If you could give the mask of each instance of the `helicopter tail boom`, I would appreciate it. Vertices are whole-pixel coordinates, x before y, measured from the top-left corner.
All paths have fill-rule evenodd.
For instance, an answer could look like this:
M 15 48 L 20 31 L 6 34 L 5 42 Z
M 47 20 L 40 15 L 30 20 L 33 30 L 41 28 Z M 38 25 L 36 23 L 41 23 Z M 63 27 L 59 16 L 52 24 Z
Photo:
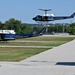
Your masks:
M 72 18 L 75 16 L 75 12 L 69 17 Z

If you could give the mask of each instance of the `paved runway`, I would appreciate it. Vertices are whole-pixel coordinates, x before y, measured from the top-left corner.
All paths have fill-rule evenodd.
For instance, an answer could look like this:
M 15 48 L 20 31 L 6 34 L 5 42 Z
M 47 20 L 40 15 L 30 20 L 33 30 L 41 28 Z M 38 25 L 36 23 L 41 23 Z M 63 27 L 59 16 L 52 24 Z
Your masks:
M 60 46 L 56 47 L 52 49 L 39 54 L 31 57 L 25 60 L 23 60 L 19 62 L 0 62 L 0 75 L 75 75 L 75 40 L 72 41 L 67 43 Z

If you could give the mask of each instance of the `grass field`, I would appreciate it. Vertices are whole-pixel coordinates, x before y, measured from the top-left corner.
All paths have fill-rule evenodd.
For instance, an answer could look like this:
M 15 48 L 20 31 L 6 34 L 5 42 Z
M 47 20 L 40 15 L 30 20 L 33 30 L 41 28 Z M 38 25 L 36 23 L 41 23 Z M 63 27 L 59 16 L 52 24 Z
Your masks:
M 35 55 L 44 51 L 48 50 L 50 48 L 36 48 L 38 47 L 34 48 L 30 48 L 22 47 L 20 48 L 19 46 L 53 46 L 53 47 L 63 44 L 72 40 L 75 39 L 75 37 L 58 37 L 54 36 L 56 37 L 50 36 L 41 36 L 37 37 L 25 38 L 15 40 L 13 41 L 6 42 L 4 43 L 5 42 L 0 42 L 0 57 L 0 61 L 19 61 L 27 58 L 31 56 Z M 13 47 L 15 48 L 11 47 L 1 47 L 2 46 L 17 46 L 19 47 Z
M 42 37 L 44 36 L 41 36 L 37 37 L 26 38 L 18 39 L 22 41 L 22 40 L 27 41 L 70 41 L 74 39 L 75 39 L 74 35 L 73 37 L 69 36 L 46 36 Z
M 34 55 L 44 51 L 47 50 L 47 49 L 40 48 L 42 49 L 38 48 L 37 49 L 33 48 L 14 48 L 10 47 L 12 48 L 0 48 L 0 61 L 19 61 L 27 58 Z
M 57 46 L 61 44 L 68 42 L 66 41 L 58 41 L 60 42 L 56 41 L 43 41 L 37 42 L 39 41 L 33 42 L 34 41 L 31 42 L 27 41 L 29 42 L 24 41 L 26 42 L 22 42 L 18 41 L 20 42 L 11 42 L 3 43 L 3 41 L 0 45 L 0 46 L 4 46 L 2 45 L 7 46 Z

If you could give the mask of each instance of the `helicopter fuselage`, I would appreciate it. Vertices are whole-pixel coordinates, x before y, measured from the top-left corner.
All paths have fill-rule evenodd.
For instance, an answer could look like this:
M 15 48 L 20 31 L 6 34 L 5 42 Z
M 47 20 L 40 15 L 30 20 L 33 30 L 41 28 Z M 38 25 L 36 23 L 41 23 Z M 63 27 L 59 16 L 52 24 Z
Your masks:
M 48 16 L 49 15 L 40 16 L 42 15 L 37 15 L 37 16 L 33 18 L 33 20 L 38 21 L 44 21 L 42 22 L 47 21 L 49 21 L 60 20 L 72 18 L 75 16 L 75 13 L 71 14 L 73 15 L 67 16 L 56 16 L 52 15 Z

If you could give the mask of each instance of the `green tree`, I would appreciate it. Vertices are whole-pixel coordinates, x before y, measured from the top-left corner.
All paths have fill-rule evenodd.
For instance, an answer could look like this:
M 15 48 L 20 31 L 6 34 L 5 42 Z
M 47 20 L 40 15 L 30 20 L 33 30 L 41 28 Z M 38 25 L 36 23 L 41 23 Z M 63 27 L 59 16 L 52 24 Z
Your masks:
M 55 32 L 55 27 L 54 26 L 50 26 L 49 28 L 48 26 L 48 32 L 50 33 Z
M 4 25 L 0 20 L 0 29 L 2 30 L 4 26 Z
M 21 21 L 17 20 L 13 18 L 9 19 L 9 20 L 5 22 L 5 29 L 7 29 L 11 30 L 12 29 L 16 31 L 16 33 L 20 33 L 21 31 Z
M 71 23 L 73 24 L 70 24 L 70 26 L 68 30 L 68 31 L 70 34 L 71 35 L 75 35 L 75 23 Z
M 30 25 L 26 24 L 22 24 L 21 27 L 21 33 L 26 34 L 33 32 L 32 31 L 32 27 Z
M 33 32 L 38 32 L 43 28 L 38 27 L 33 27 Z

